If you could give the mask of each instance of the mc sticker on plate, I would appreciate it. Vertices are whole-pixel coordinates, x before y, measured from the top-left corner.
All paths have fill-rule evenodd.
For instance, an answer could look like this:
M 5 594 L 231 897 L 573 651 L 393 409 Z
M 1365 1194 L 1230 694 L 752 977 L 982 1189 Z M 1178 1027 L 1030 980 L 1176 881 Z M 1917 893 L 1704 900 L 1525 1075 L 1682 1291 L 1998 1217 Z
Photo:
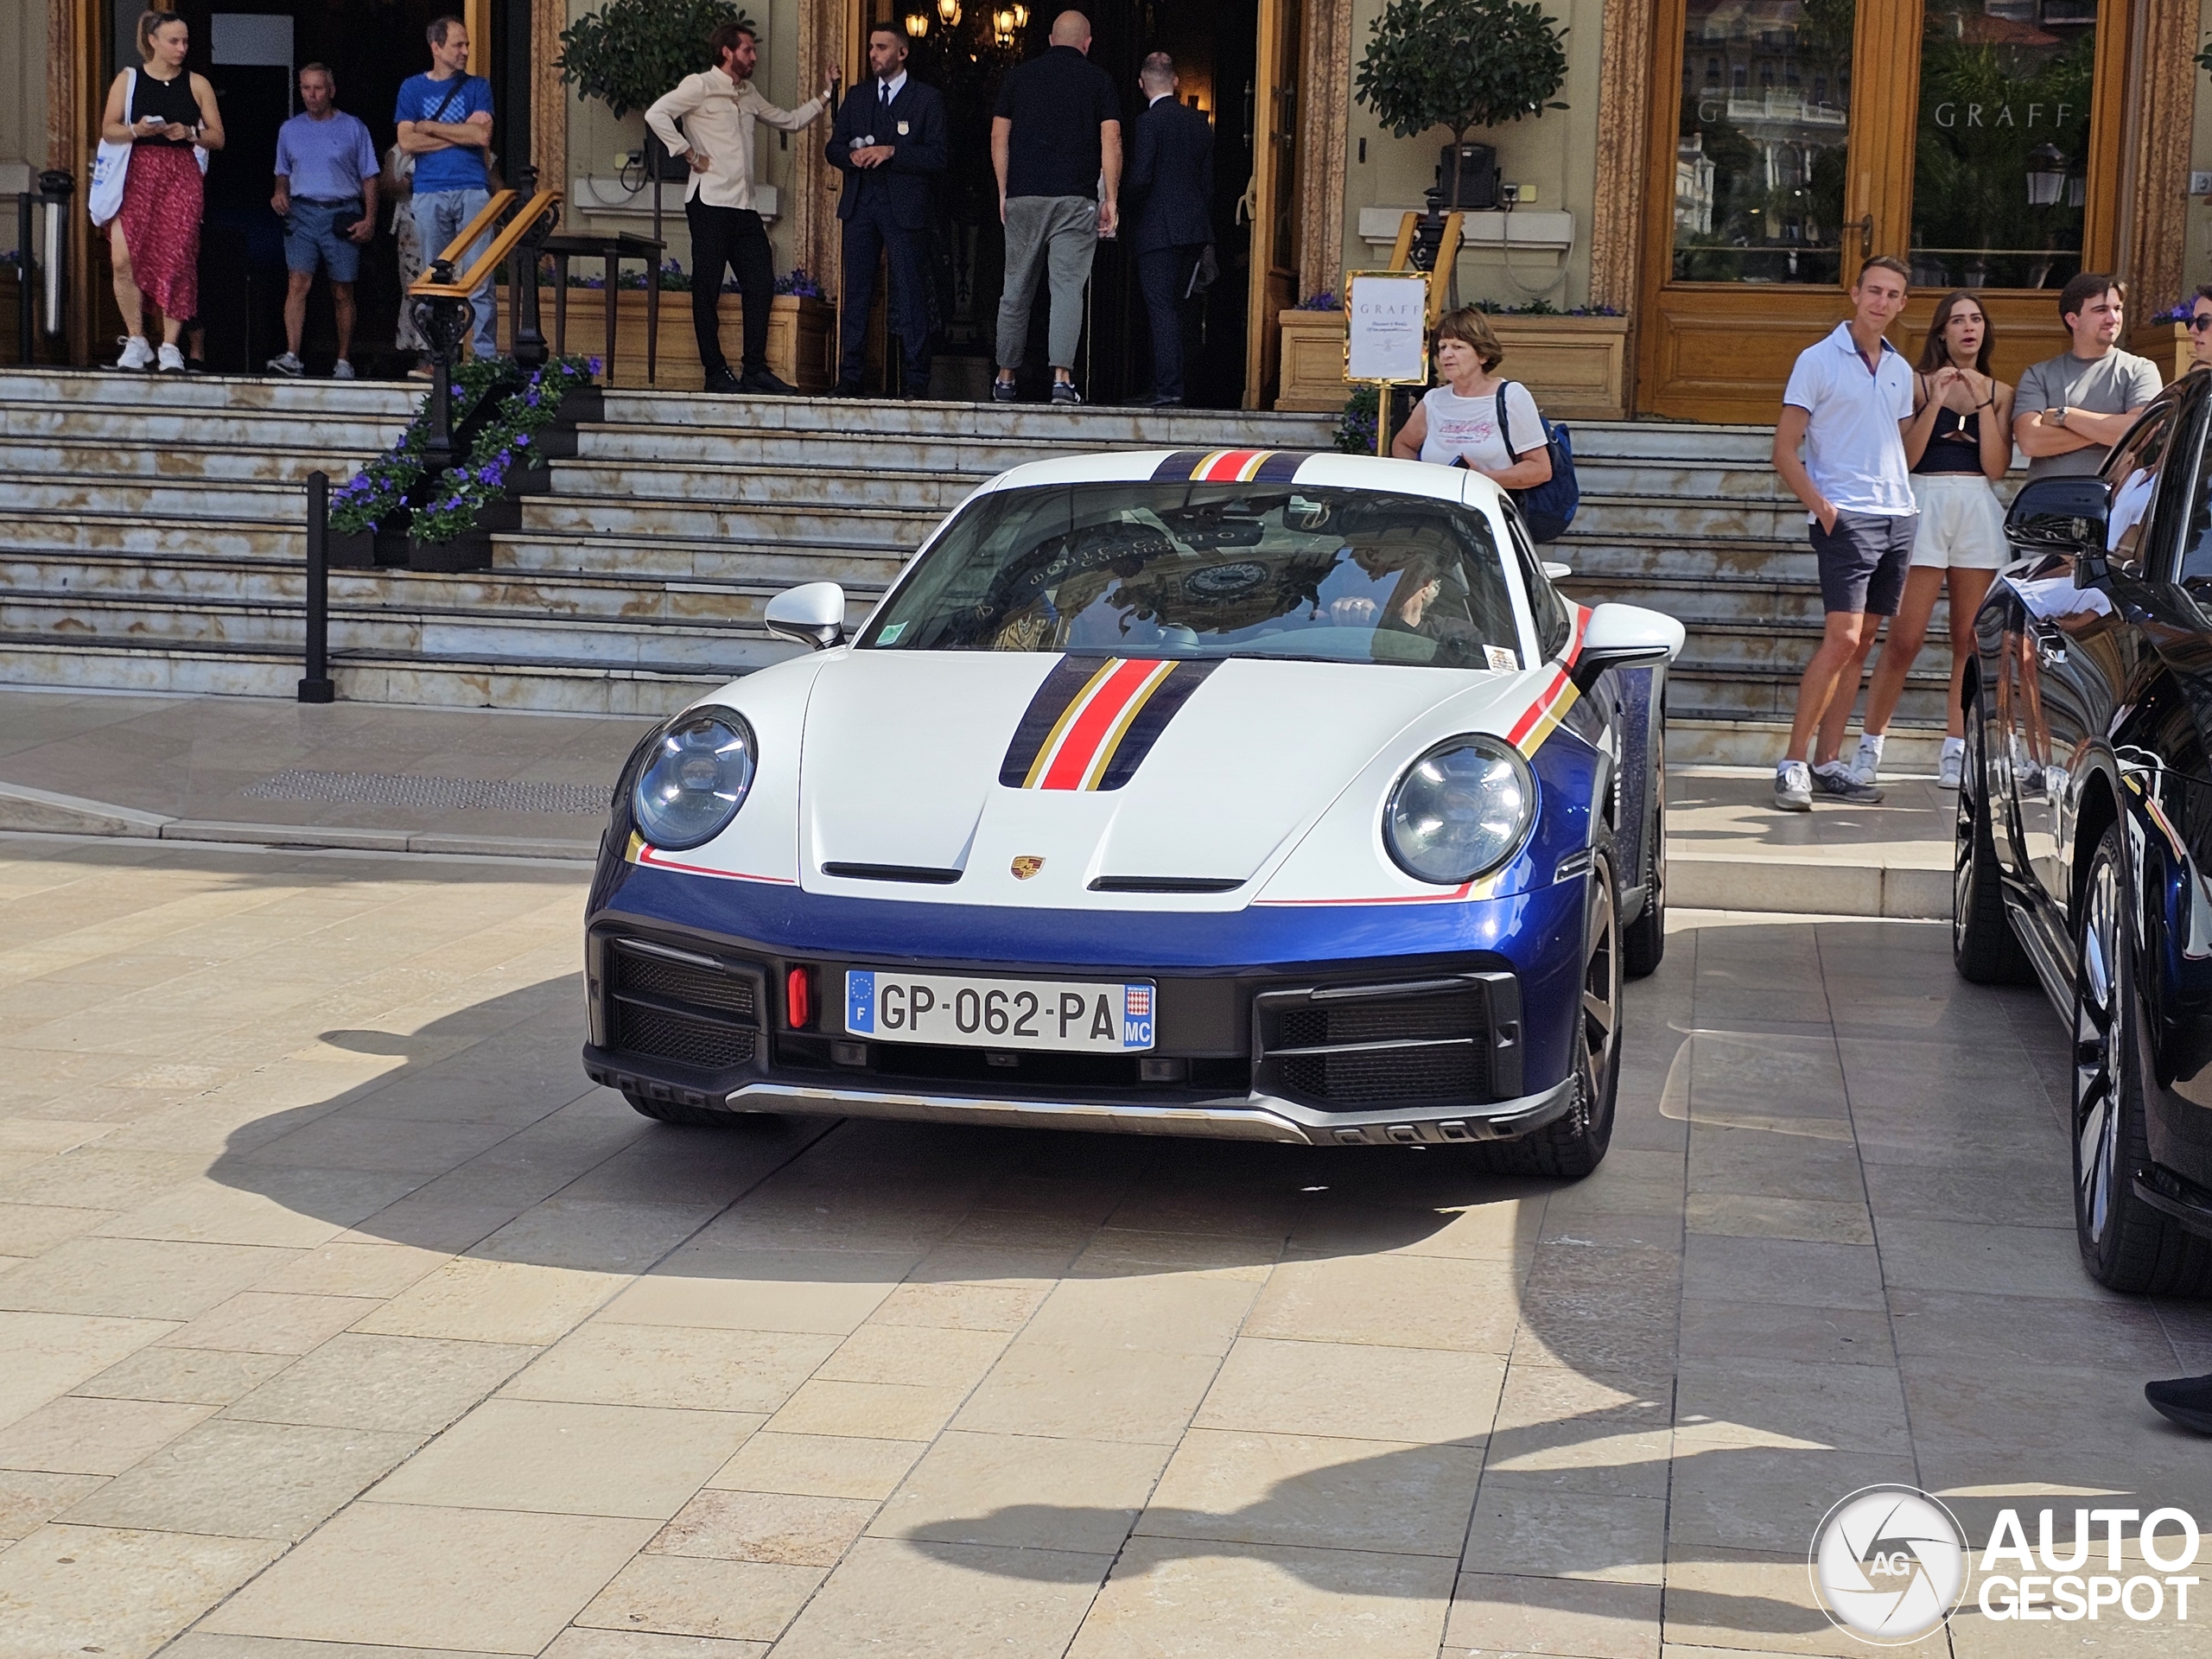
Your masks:
M 1517 653 L 1512 649 L 1490 644 L 1484 647 L 1489 669 L 1493 671 L 1508 672 L 1518 671 L 1520 665 Z

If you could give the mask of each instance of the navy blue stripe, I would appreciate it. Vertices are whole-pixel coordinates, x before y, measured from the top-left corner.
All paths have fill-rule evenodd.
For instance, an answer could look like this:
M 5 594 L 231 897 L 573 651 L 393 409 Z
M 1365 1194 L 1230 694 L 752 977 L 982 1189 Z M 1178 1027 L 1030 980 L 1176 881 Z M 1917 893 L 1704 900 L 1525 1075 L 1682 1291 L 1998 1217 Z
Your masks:
M 1031 700 L 1015 731 L 1000 769 L 999 780 L 1003 786 L 1020 788 L 1058 720 L 1103 664 L 1103 658 L 1063 657 L 1044 679 Z
M 1217 660 L 1178 662 L 1139 712 L 1115 750 L 1098 785 L 1101 790 L 1117 790 L 1128 783 L 1170 722 L 1198 688 L 1220 665 Z
M 1175 451 L 1161 461 L 1152 476 L 1151 482 L 1189 482 L 1195 468 L 1211 451 Z
M 1299 469 L 1311 456 L 1312 452 L 1291 451 L 1274 451 L 1268 454 L 1255 474 L 1254 482 L 1287 483 L 1294 481 Z

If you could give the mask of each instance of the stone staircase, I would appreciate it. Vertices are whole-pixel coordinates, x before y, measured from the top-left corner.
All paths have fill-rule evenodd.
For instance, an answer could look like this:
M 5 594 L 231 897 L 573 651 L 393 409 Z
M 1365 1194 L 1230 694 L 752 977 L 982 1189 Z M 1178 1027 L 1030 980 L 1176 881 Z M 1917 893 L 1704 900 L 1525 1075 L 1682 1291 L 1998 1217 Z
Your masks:
M 1325 447 L 1332 420 L 1297 415 L 721 399 L 697 393 L 610 392 L 604 423 L 582 430 L 576 459 L 556 462 L 552 493 L 524 499 L 520 529 L 496 536 L 493 569 L 451 575 L 340 569 L 331 574 L 333 673 L 347 700 L 656 715 L 793 648 L 765 634 L 760 613 L 772 594 L 802 581 L 842 582 L 859 620 L 932 524 L 981 481 L 1020 461 L 1114 447 Z M 399 433 L 420 393 L 411 387 L 223 378 L 172 380 L 59 371 L 0 375 L 0 682 L 110 689 L 289 696 L 298 677 L 304 602 L 303 480 L 318 467 L 339 481 Z M 1623 423 L 1575 427 L 1585 507 L 1553 555 L 1572 564 L 1578 597 L 1630 599 L 1683 617 L 1692 641 L 1672 685 L 1672 713 L 1695 753 L 1723 759 L 1737 746 L 1764 754 L 1821 620 L 1801 519 L 1764 462 L 1769 436 L 1758 430 Z M 1940 721 L 1943 654 L 1929 652 L 1902 713 Z

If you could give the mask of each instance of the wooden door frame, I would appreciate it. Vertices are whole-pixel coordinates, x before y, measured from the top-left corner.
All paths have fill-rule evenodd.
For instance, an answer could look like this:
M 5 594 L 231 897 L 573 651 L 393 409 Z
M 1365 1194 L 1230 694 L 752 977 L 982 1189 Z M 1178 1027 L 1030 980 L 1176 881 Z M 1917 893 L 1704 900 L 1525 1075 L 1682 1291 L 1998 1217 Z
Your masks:
M 1309 193 L 1305 187 L 1313 168 L 1308 140 L 1314 117 L 1301 90 L 1307 83 L 1302 70 L 1310 59 L 1306 42 L 1319 34 L 1309 4 L 1300 4 L 1297 37 L 1288 37 L 1283 14 L 1294 0 L 1257 0 L 1255 86 L 1257 90 L 1249 217 L 1250 232 L 1243 407 L 1255 410 L 1271 407 L 1280 385 L 1280 310 L 1297 304 L 1312 227 L 1308 223 Z M 1274 213 L 1282 143 L 1276 136 L 1287 130 L 1293 171 L 1287 188 L 1294 206 L 1289 248 L 1274 246 Z M 1281 306 L 1270 296 L 1271 275 L 1279 269 L 1290 270 L 1293 293 Z M 1327 10 L 1332 22 L 1341 9 L 1349 27 L 1349 8 L 1330 5 Z M 1292 108 L 1289 122 L 1281 118 L 1286 99 Z M 1342 219 L 1341 188 L 1336 218 Z
M 2101 0 L 2092 108 L 2083 248 L 2085 267 L 2117 270 L 2145 305 L 2160 303 L 2179 283 L 2183 252 L 2175 169 L 2185 167 L 2194 67 L 2180 43 L 2193 39 L 2193 28 L 2161 15 L 2155 0 Z M 1731 292 L 1731 285 L 1673 283 L 1674 177 L 1687 0 L 1611 0 L 1606 21 L 1622 24 L 1622 39 L 1609 39 L 1602 76 L 1609 88 L 1621 83 L 1631 66 L 1646 67 L 1642 156 L 1615 160 L 1611 145 L 1601 144 L 1597 226 L 1593 227 L 1593 298 L 1617 304 L 1632 294 L 1632 405 L 1638 413 L 1704 418 L 1705 394 L 1672 390 L 1665 375 L 1671 340 L 1670 296 Z M 1916 143 L 1923 0 L 1862 0 L 1855 33 L 1846 218 L 1874 213 L 1876 252 L 1908 248 L 1913 148 Z M 1756 285 L 1741 291 L 1751 336 L 1791 329 L 1802 334 L 1818 315 L 1834 320 L 1845 311 L 1840 287 Z M 1642 210 L 1632 237 L 1624 234 L 1620 175 L 1631 169 Z M 2037 290 L 1993 290 L 1993 301 L 2017 312 Z M 1846 244 L 1845 271 L 1857 265 L 1857 247 Z M 1727 417 L 1749 418 L 1746 398 Z

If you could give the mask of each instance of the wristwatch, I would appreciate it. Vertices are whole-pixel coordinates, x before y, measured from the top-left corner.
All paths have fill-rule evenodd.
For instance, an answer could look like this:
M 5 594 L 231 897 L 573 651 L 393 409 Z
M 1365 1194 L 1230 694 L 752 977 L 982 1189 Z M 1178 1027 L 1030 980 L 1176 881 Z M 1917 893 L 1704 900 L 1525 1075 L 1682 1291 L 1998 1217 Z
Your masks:
M 2063 429 L 2067 423 L 2067 417 L 2069 411 L 2068 406 L 2062 405 L 2056 409 L 2054 417 L 2055 423 Z

